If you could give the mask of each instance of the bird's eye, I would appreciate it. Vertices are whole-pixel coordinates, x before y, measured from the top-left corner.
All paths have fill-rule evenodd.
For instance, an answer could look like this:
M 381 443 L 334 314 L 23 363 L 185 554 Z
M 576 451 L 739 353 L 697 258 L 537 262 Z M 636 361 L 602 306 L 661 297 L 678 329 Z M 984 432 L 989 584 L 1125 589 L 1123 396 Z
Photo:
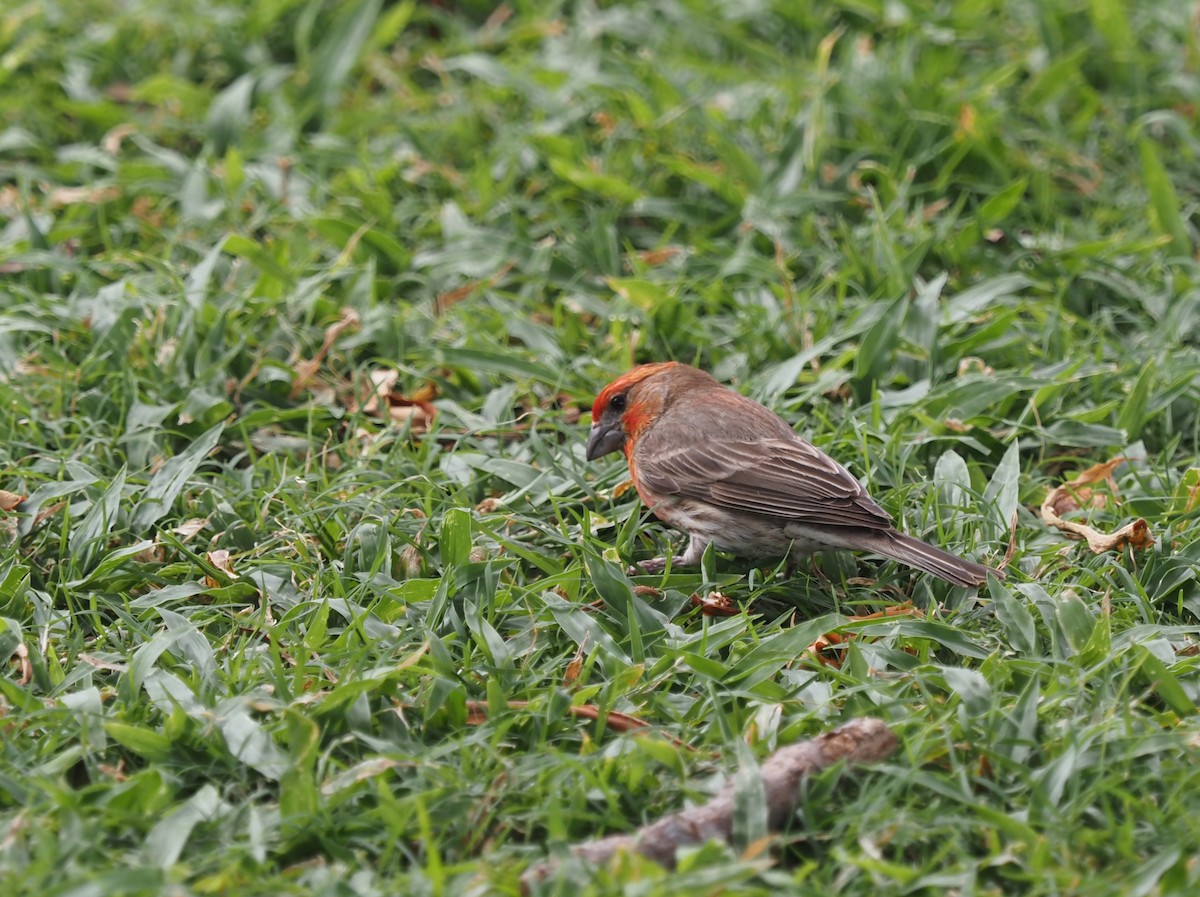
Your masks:
M 617 394 L 610 399 L 609 406 L 612 410 L 620 412 L 626 410 L 627 398 L 625 394 Z

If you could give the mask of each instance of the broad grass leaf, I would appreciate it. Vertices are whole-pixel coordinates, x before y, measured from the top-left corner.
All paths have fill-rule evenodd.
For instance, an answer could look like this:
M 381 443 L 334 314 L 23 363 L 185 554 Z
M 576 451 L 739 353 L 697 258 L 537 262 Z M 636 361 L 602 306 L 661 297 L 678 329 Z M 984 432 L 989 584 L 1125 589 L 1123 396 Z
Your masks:
M 1140 654 L 1139 668 L 1159 697 L 1172 710 L 1181 717 L 1191 716 L 1197 713 L 1197 707 L 1175 676 L 1149 648 L 1143 645 L 1135 645 L 1134 650 Z
M 1063 634 L 1073 654 L 1079 653 L 1088 645 L 1096 625 L 1096 618 L 1080 598 L 1071 591 L 1066 591 L 1056 599 L 1055 614 L 1060 630 Z
M 146 488 L 130 522 L 131 529 L 136 533 L 143 532 L 168 513 L 196 470 L 219 441 L 225 426 L 223 421 L 206 431 L 181 453 L 166 461 L 153 477 Z
M 934 468 L 933 481 L 940 489 L 943 503 L 950 508 L 961 508 L 965 506 L 967 491 L 970 487 L 970 474 L 966 463 L 960 455 L 952 449 L 939 456 Z
M 1117 427 L 1123 434 L 1126 441 L 1131 441 L 1139 438 L 1149 414 L 1149 404 L 1156 381 L 1157 367 L 1155 360 L 1151 358 L 1142 368 L 1129 391 L 1117 420 Z
M 1173 251 L 1179 256 L 1190 258 L 1194 250 L 1178 197 L 1170 177 L 1162 163 L 1155 144 L 1149 137 L 1143 135 L 1138 138 L 1138 147 L 1144 181 L 1150 200 L 1151 222 L 1160 233 L 1170 237 Z M 1115 0 L 1095 0 L 1094 5 L 1116 6 Z
M 24 640 L 23 628 L 17 620 L 6 617 L 0 617 L 0 659 L 7 661 L 18 649 Z
M 1003 274 L 984 280 L 946 300 L 944 307 L 945 322 L 953 324 L 964 322 L 988 309 L 999 300 L 1015 296 L 1031 285 L 1030 279 L 1023 274 Z
M 803 622 L 769 636 L 752 648 L 729 669 L 725 680 L 727 684 L 737 684 L 742 688 L 749 688 L 774 676 L 780 669 L 801 657 L 817 637 L 838 628 L 846 622 L 846 618 L 840 614 L 827 614 Z
M 46 483 L 36 488 L 22 504 L 21 509 L 24 515 L 19 521 L 18 532 L 22 537 L 28 535 L 43 508 L 64 497 L 83 490 L 97 482 L 101 477 L 89 471 L 83 476 L 76 476 L 68 480 Z M 76 472 L 81 474 L 85 472 L 81 470 Z
M 21 615 L 27 604 L 25 593 L 29 585 L 31 569 L 28 565 L 21 563 L 15 556 L 8 559 L 7 563 L 0 567 L 0 616 L 10 613 Z M 0 656 L 8 656 L 3 654 L 3 650 L 0 646 Z
M 1010 646 L 1023 657 L 1034 657 L 1040 655 L 1040 645 L 1036 633 L 1036 627 L 1032 616 L 1022 601 L 1015 596 L 1007 587 L 991 576 L 988 585 L 996 615 L 1004 629 Z
M 578 645 L 593 645 L 600 649 L 603 656 L 616 661 L 624 668 L 633 664 L 632 660 L 600 622 L 591 610 L 563 599 L 553 592 L 548 592 L 543 595 L 543 601 L 562 630 Z M 616 672 L 610 668 L 608 672 Z
M 995 508 L 995 517 L 1002 532 L 1008 532 L 1012 515 L 1016 512 L 1018 503 L 1020 470 L 1019 463 L 1019 443 L 1015 439 L 1003 456 L 985 490 L 984 502 Z
M 586 192 L 594 194 L 606 199 L 627 204 L 635 202 L 643 195 L 641 190 L 616 175 L 594 171 L 588 168 L 576 165 L 561 157 L 550 157 L 549 166 L 556 176 Z
M 225 242 L 228 237 L 222 237 L 213 245 L 187 276 L 184 293 L 187 303 L 193 311 L 199 310 L 204 304 L 217 262 L 220 260 Z
M 910 303 L 905 294 L 894 300 L 873 324 L 862 339 L 855 360 L 855 378 L 869 395 L 870 388 L 880 379 L 883 372 L 890 367 L 893 356 L 899 344 L 902 325 Z
M 253 74 L 243 74 L 219 92 L 210 105 L 205 120 L 205 129 L 215 154 L 224 155 L 226 149 L 240 140 L 251 120 L 251 104 L 258 77 Z
M 196 826 L 215 819 L 225 806 L 213 784 L 205 784 L 185 802 L 155 824 L 146 837 L 142 846 L 142 858 L 147 864 L 166 870 L 177 862 Z
M 214 712 L 215 721 L 231 754 L 269 780 L 278 781 L 290 767 L 286 755 L 281 751 L 259 721 L 251 715 L 247 706 L 248 697 L 239 696 L 223 702 Z
M 111 720 L 104 723 L 104 728 L 109 737 L 127 749 L 152 762 L 164 762 L 170 757 L 173 747 L 170 738 L 155 729 Z
M 349 10 L 340 10 L 334 19 L 335 24 L 319 41 L 314 51 L 310 66 L 307 96 L 325 109 L 335 106 L 345 83 L 371 33 L 382 6 L 382 0 L 364 0 Z
M 157 612 L 167 626 L 168 630 L 174 637 L 173 647 L 177 648 L 188 662 L 199 674 L 204 684 L 211 685 L 217 672 L 217 665 L 211 644 L 188 618 L 164 607 L 158 607 Z
M 947 685 L 962 701 L 971 716 L 980 717 L 986 715 L 992 704 L 992 691 L 988 682 L 978 671 L 964 667 L 942 666 L 941 669 Z
M 1022 177 L 1012 182 L 991 195 L 979 207 L 976 216 L 981 226 L 990 227 L 1003 223 L 1017 207 L 1021 204 L 1028 186 L 1028 178 Z
M 443 567 L 447 569 L 464 566 L 469 563 L 472 546 L 472 519 L 470 511 L 460 508 L 451 508 L 444 514 L 439 534 L 439 546 Z
M 113 478 L 101 496 L 93 503 L 72 533 L 69 542 L 74 561 L 82 571 L 89 568 L 101 542 L 106 540 L 110 533 L 119 527 L 120 510 L 125 488 L 126 471 L 123 466 Z
M 963 634 L 960 630 L 946 624 L 934 621 L 923 621 L 904 619 L 888 626 L 894 626 L 897 632 L 904 636 L 928 639 L 961 656 L 979 660 L 987 658 L 991 652 Z M 877 628 L 873 626 L 868 628 L 864 633 Z

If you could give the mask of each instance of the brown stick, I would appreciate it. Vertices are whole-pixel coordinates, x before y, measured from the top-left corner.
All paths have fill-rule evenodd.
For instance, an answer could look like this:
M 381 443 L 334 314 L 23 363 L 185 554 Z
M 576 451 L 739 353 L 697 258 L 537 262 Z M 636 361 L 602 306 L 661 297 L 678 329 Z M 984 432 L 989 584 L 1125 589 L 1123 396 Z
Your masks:
M 843 760 L 855 765 L 873 762 L 889 756 L 898 745 L 896 735 L 879 719 L 860 719 L 851 721 L 817 738 L 780 748 L 762 763 L 760 774 L 767 805 L 769 829 L 777 830 L 789 819 L 799 798 L 799 785 L 803 778 Z M 713 839 L 728 842 L 732 840 L 735 799 L 734 785 L 729 783 L 708 803 L 668 815 L 631 834 L 615 835 L 574 845 L 571 849 L 573 854 L 593 864 L 604 864 L 617 853 L 635 851 L 668 868 L 674 868 L 676 851 L 680 847 Z M 557 860 L 548 860 L 531 867 L 521 878 L 525 889 L 553 875 L 558 866 Z

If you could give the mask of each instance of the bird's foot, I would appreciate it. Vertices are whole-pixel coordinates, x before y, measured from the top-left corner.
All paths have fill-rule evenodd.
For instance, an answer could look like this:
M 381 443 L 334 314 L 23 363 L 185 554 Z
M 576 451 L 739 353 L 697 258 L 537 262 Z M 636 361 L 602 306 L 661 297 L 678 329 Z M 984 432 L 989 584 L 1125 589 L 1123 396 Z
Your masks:
M 672 568 L 688 565 L 684 556 L 676 556 L 669 559 L 665 557 L 658 557 L 639 562 L 627 568 L 626 575 L 654 575 L 661 574 L 666 568 L 669 560 Z

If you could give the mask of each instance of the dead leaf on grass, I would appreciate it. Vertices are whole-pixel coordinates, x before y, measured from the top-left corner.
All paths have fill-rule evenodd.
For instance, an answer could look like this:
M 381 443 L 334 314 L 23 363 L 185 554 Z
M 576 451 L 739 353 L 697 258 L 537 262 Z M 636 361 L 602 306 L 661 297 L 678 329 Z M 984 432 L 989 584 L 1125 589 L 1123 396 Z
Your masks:
M 17 658 L 20 672 L 17 682 L 18 686 L 26 686 L 31 682 L 33 674 L 32 667 L 29 657 L 27 646 L 23 643 L 19 643 L 14 652 Z
M 616 500 L 622 497 L 629 489 L 634 487 L 633 479 L 626 479 L 615 486 L 611 493 L 611 499 Z
M 616 711 L 603 712 L 599 707 L 589 704 L 572 705 L 567 708 L 567 714 L 581 719 L 598 720 L 603 714 L 605 725 L 608 729 L 621 733 L 646 734 L 654 731 L 647 722 L 627 714 Z M 479 725 L 487 721 L 490 708 L 488 702 L 469 700 L 466 704 L 468 725 Z M 504 706 L 509 709 L 523 709 L 531 706 L 529 701 L 507 701 Z M 687 747 L 685 743 L 663 732 L 658 732 L 662 737 L 680 746 Z
M 821 664 L 837 668 L 841 667 L 841 654 L 830 650 L 834 646 L 848 643 L 858 637 L 856 632 L 842 633 L 834 631 L 819 636 L 805 649 L 804 654 L 813 656 Z M 866 615 L 850 616 L 846 618 L 847 622 L 859 622 L 899 616 L 911 616 L 923 619 L 925 615 L 924 611 L 914 607 L 909 601 L 905 603 L 887 607 L 882 611 Z
M 641 251 L 634 253 L 635 257 L 644 264 L 651 267 L 663 265 L 671 260 L 684 251 L 681 246 L 669 245 L 658 249 Z
M 740 609 L 729 596 L 714 590 L 704 597 L 695 592 L 690 598 L 691 604 L 700 608 L 703 616 L 732 616 L 741 613 Z
M 395 388 L 399 378 L 399 371 L 387 369 L 376 369 L 367 374 L 372 388 L 364 401 L 352 407 L 352 411 L 360 410 L 365 414 L 379 418 L 386 418 L 397 424 L 408 422 L 413 433 L 427 432 L 438 412 L 431 400 L 437 396 L 436 387 L 430 383 L 420 388 L 410 396 L 406 396 Z
M 585 658 L 585 651 L 589 638 L 589 634 L 585 633 L 584 637 L 579 644 L 575 653 L 572 659 L 567 666 L 564 674 L 563 685 L 571 685 L 579 678 Z
M 218 549 L 207 553 L 206 558 L 211 565 L 227 575 L 231 579 L 236 579 L 238 574 L 234 571 L 231 554 L 228 550 Z M 210 588 L 220 588 L 222 584 L 210 575 L 205 574 L 204 582 Z
M 1080 473 L 1076 478 L 1049 491 L 1040 509 L 1043 520 L 1047 525 L 1059 529 L 1072 537 L 1085 540 L 1093 553 L 1118 550 L 1126 546 L 1136 549 L 1146 549 L 1154 545 L 1155 540 L 1145 519 L 1139 518 L 1111 533 L 1103 533 L 1086 524 L 1063 519 L 1063 515 L 1085 508 L 1105 509 L 1109 496 L 1096 490 L 1092 484 L 1106 483 L 1114 501 L 1118 499 L 1117 487 L 1112 473 L 1118 465 L 1130 459 L 1119 457 L 1107 462 L 1095 465 Z
M 208 522 L 207 518 L 192 518 L 177 526 L 172 531 L 173 533 L 180 536 L 182 541 L 187 542 L 204 528 Z
M 0 511 L 8 512 L 14 510 L 24 501 L 29 497 L 24 494 L 19 494 L 3 490 L 0 490 Z
M 295 360 L 292 365 L 297 377 L 293 382 L 290 395 L 294 400 L 303 390 L 308 389 L 328 354 L 339 337 L 345 330 L 359 327 L 360 317 L 356 310 L 346 307 L 338 320 L 326 328 L 321 346 L 311 360 Z
M 120 196 L 120 190 L 114 186 L 97 187 L 93 186 L 63 186 L 52 189 L 47 197 L 50 208 L 59 208 L 75 205 L 95 205 L 110 201 Z

